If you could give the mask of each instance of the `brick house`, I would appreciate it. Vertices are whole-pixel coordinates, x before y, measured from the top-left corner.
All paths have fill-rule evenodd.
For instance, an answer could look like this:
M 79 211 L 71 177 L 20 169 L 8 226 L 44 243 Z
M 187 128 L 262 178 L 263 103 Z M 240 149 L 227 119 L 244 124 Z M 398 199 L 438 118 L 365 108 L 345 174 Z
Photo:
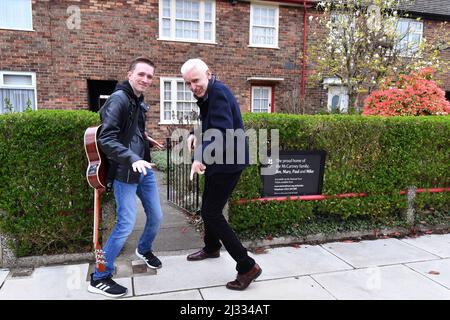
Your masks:
M 317 1 L 307 0 L 256 1 L 232 0 L 0 0 L 0 114 L 6 110 L 5 97 L 18 112 L 28 103 L 35 109 L 61 108 L 98 110 L 99 106 L 112 91 L 118 81 L 125 80 L 128 62 L 139 55 L 149 56 L 157 65 L 156 76 L 151 89 L 146 95 L 146 102 L 152 105 L 148 125 L 150 131 L 159 138 L 167 136 L 167 129 L 177 123 L 177 114 L 187 114 L 196 104 L 182 80 L 179 69 L 187 58 L 201 57 L 210 65 L 214 73 L 231 88 L 237 97 L 243 112 L 282 112 L 284 95 L 292 91 L 304 92 L 309 113 L 329 108 L 333 96 L 346 94 L 338 85 L 325 87 L 321 84 L 308 82 L 308 63 L 302 64 L 303 52 L 309 41 L 321 41 L 308 37 L 307 16 L 317 14 L 315 7 Z M 417 37 L 425 37 L 441 21 L 450 19 L 450 0 L 416 0 L 416 4 L 407 10 L 423 18 Z M 440 74 L 444 87 L 450 99 L 450 74 Z M 450 59 L 450 53 L 447 49 L 445 59 Z

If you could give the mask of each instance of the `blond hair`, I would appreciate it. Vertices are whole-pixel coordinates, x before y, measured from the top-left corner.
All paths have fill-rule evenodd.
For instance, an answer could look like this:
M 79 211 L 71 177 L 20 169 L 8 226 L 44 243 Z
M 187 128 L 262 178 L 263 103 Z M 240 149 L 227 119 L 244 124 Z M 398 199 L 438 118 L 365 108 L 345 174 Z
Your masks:
M 195 59 L 190 59 L 185 62 L 181 68 L 181 74 L 184 75 L 190 71 L 195 68 L 196 69 L 201 72 L 205 72 L 210 69 L 209 68 L 206 63 L 202 60 L 198 58 L 193 58 Z

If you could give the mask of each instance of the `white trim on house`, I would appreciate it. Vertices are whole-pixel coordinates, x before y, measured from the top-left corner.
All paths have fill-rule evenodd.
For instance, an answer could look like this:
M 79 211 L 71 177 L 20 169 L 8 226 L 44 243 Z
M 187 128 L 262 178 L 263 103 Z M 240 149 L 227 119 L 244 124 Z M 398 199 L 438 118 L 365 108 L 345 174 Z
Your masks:
M 400 52 L 401 56 L 409 57 L 414 55 L 417 51 L 423 39 L 423 21 L 419 21 L 415 19 L 405 18 L 400 18 L 397 23 L 396 32 L 399 33 L 400 31 L 399 29 L 401 24 L 407 24 L 405 37 L 408 39 L 401 39 L 396 48 L 401 50 Z M 418 36 L 419 38 L 417 45 L 417 47 L 411 47 L 413 40 L 413 36 Z M 406 41 L 406 47 L 402 47 L 401 44 L 404 44 Z M 401 36 L 401 34 L 398 35 Z
M 36 73 L 32 72 L 12 71 L 5 71 L 0 70 L 0 89 L 8 89 L 15 90 L 13 89 L 21 90 L 19 89 L 29 90 L 33 90 L 34 92 L 34 105 L 36 111 L 38 109 L 37 98 L 36 77 Z M 28 84 L 9 84 L 5 83 L 5 76 L 26 76 L 30 78 L 31 82 L 28 86 Z M 3 103 L 3 101 L 0 101 L 0 103 L 4 104 Z
M 186 18 L 181 19 L 176 17 L 176 0 L 159 0 L 159 31 L 157 40 L 166 41 L 187 42 L 194 43 L 217 44 L 215 39 L 216 27 L 216 4 L 215 0 L 190 0 L 190 1 L 199 3 L 199 19 L 195 20 Z M 176 20 L 181 20 L 187 22 L 199 22 L 199 27 L 198 31 L 199 37 L 197 38 L 193 38 L 177 37 L 176 32 Z M 205 20 L 205 3 L 207 2 L 211 3 L 211 20 Z M 211 23 L 211 39 L 205 39 L 205 30 L 204 28 L 206 23 Z M 164 2 L 169 2 L 170 10 L 170 15 L 164 15 Z M 169 35 L 164 34 L 164 20 L 169 20 Z
M 177 98 L 177 83 L 185 83 L 183 78 L 173 77 L 160 77 L 160 120 L 159 125 L 176 125 L 181 123 L 175 118 L 174 120 L 174 115 L 176 115 L 178 111 L 177 108 L 177 103 L 180 102 Z M 165 99 L 165 83 L 170 82 L 171 86 L 170 95 L 170 100 Z M 165 103 L 170 103 L 171 109 L 170 107 L 171 116 L 170 120 L 165 119 Z M 188 101 L 186 100 L 183 102 L 194 103 L 195 112 L 199 112 L 196 102 L 195 97 L 194 99 L 192 95 L 192 100 Z
M 258 2 L 250 2 L 250 12 L 249 35 L 249 42 L 248 47 L 270 48 L 275 49 L 280 49 L 278 45 L 279 33 L 279 5 L 270 4 L 266 3 Z M 275 9 L 275 17 L 274 26 L 271 27 L 262 25 L 254 25 L 253 21 L 255 8 L 260 8 Z M 274 44 L 265 44 L 257 43 L 253 42 L 253 27 L 270 28 L 275 28 L 274 35 Z
M 280 82 L 284 81 L 284 78 L 279 78 L 261 77 L 248 77 L 247 80 L 249 82 L 254 82 L 258 81 L 265 82 Z
M 28 0 L 29 6 L 29 11 L 27 12 L 29 15 L 29 21 L 27 21 L 30 25 L 31 26 L 30 28 L 26 27 L 13 27 L 6 25 L 2 25 L 2 20 L 0 15 L 0 30 L 5 30 L 24 31 L 32 32 L 36 31 L 33 28 L 33 15 L 32 4 L 32 0 Z
M 255 111 L 255 99 L 258 99 L 260 104 L 259 109 L 260 110 L 262 109 L 262 105 L 263 101 L 267 100 L 267 105 L 264 107 L 267 107 L 267 113 L 271 113 L 272 107 L 272 87 L 270 86 L 252 86 L 251 110 L 252 114 L 254 112 L 262 113 L 264 111 Z M 260 97 L 256 98 L 255 91 L 255 89 L 259 89 L 262 93 L 263 90 L 267 90 L 267 97 Z

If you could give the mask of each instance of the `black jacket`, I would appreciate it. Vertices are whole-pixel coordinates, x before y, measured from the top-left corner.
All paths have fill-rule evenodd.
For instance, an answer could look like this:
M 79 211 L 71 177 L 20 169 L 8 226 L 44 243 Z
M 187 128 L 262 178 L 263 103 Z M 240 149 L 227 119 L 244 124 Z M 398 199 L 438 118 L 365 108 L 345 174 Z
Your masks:
M 235 130 L 240 129 L 244 130 L 243 122 L 240 110 L 239 104 L 229 88 L 213 76 L 209 81 L 207 91 L 204 97 L 198 98 L 197 105 L 198 104 L 200 111 L 201 126 L 203 137 L 201 148 L 197 148 L 194 156 L 195 160 L 203 162 L 206 166 L 205 174 L 209 176 L 220 173 L 235 173 L 243 170 L 249 163 L 249 148 L 247 139 L 241 140 L 227 141 L 226 129 L 231 129 Z M 221 158 L 221 163 L 214 162 L 208 164 L 203 152 L 215 139 L 205 139 L 205 133 L 210 129 L 214 129 L 221 133 L 223 141 L 222 153 L 222 157 L 218 156 L 217 160 Z M 244 161 L 237 158 L 238 154 L 245 156 Z M 227 163 L 227 155 L 232 161 Z M 215 157 L 215 151 L 211 155 Z
M 100 110 L 100 116 L 102 124 L 98 139 L 98 143 L 100 148 L 105 154 L 110 161 L 110 166 L 114 171 L 113 177 L 121 182 L 132 183 L 139 183 L 140 172 L 134 172 L 131 166 L 133 162 L 144 159 L 150 163 L 150 148 L 149 144 L 144 137 L 146 117 L 145 113 L 149 110 L 148 106 L 143 103 L 143 94 L 138 98 L 134 93 L 131 86 L 127 80 L 117 86 L 114 92 L 108 99 Z M 137 117 L 137 124 L 132 129 L 134 117 Z

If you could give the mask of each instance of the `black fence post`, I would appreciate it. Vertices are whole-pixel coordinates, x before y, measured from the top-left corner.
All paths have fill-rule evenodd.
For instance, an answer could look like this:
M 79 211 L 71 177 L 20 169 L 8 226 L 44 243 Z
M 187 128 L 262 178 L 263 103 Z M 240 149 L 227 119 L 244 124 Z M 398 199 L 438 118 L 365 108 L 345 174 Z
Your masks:
M 170 198 L 170 176 L 171 168 L 170 164 L 171 150 L 171 141 L 170 137 L 168 138 L 166 138 L 166 144 L 167 150 L 166 154 L 167 154 L 166 158 L 167 164 L 167 175 L 166 173 L 167 179 L 167 199 L 169 202 Z

